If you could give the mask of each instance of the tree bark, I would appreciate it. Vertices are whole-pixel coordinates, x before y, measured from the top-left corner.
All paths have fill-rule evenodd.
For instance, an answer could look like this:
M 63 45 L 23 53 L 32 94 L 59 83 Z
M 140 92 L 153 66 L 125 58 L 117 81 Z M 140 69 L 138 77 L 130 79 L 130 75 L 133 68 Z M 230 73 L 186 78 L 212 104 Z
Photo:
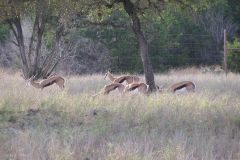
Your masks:
M 129 1 L 131 0 L 124 0 L 123 3 L 124 4 L 124 8 L 132 20 L 132 28 L 135 35 L 138 41 L 139 47 L 139 49 L 143 65 L 145 76 L 146 82 L 149 86 L 149 90 L 151 91 L 155 91 L 156 89 L 155 83 L 153 70 L 151 62 L 149 57 L 148 50 L 148 44 L 146 39 L 141 28 L 141 23 L 133 4 Z
M 25 78 L 29 78 L 30 74 L 29 76 L 29 64 L 26 57 L 26 53 L 25 49 L 24 40 L 21 24 L 20 19 L 19 17 L 12 19 L 8 21 L 9 24 L 12 31 L 13 32 L 18 44 L 20 55 L 21 59 L 22 67 L 23 74 Z
M 35 21 L 36 27 L 36 29 L 34 25 L 33 32 L 33 40 L 35 35 L 36 37 L 36 48 L 35 53 L 33 57 L 32 68 L 31 74 L 34 75 L 39 74 L 37 73 L 42 71 L 40 70 L 39 69 L 39 57 L 41 53 L 42 43 L 42 39 L 45 28 L 47 17 L 48 12 L 48 8 L 46 0 L 38 0 L 37 2 L 36 17 Z
M 52 52 L 48 55 L 47 55 L 43 61 L 40 58 L 40 57 L 42 53 L 41 48 L 42 50 L 42 40 L 46 25 L 49 12 L 49 4 L 47 0 L 37 0 L 36 3 L 35 20 L 34 22 L 32 36 L 31 35 L 28 51 L 25 48 L 23 30 L 22 32 L 21 18 L 20 20 L 21 14 L 16 12 L 16 17 L 11 19 L 7 20 L 13 33 L 16 38 L 17 42 L 17 45 L 19 49 L 20 55 L 19 57 L 22 63 L 22 68 L 23 74 L 25 79 L 29 79 L 30 77 L 35 76 L 35 79 L 44 78 L 48 77 L 57 65 L 61 58 L 58 53 L 60 52 L 59 46 L 62 35 L 63 37 L 64 26 L 59 23 L 60 26 L 57 28 L 56 33 L 56 37 L 53 43 L 55 44 L 53 48 L 52 47 Z M 12 4 L 17 5 L 17 2 L 12 2 Z
M 55 37 L 54 45 L 50 54 L 46 56 L 43 62 L 41 68 L 40 66 L 41 73 L 40 71 L 37 75 L 37 77 L 41 77 L 45 78 L 49 76 L 55 68 L 61 59 L 62 57 L 61 58 L 59 54 L 60 52 L 60 44 L 61 38 L 63 35 L 64 30 L 64 26 L 62 25 L 60 25 L 57 29 L 55 35 L 56 39 Z

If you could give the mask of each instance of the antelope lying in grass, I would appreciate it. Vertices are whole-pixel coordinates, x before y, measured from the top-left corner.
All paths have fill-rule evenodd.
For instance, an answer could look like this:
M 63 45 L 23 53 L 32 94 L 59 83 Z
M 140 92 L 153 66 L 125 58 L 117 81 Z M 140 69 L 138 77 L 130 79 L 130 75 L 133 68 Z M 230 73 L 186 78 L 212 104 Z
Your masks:
M 40 88 L 41 90 L 45 88 L 46 87 L 53 85 L 54 83 L 58 85 L 60 89 L 64 89 L 64 85 L 65 81 L 63 77 L 55 75 L 54 75 L 52 76 L 51 76 L 46 79 L 44 79 L 40 81 L 34 81 L 35 76 L 34 78 L 34 76 L 29 79 L 28 82 L 30 84 L 34 87 L 36 88 Z
M 123 84 L 119 83 L 113 83 L 111 84 L 105 85 L 102 90 L 98 93 L 94 95 L 92 95 L 93 98 L 96 97 L 96 96 L 101 94 L 106 95 L 110 93 L 110 92 L 116 90 L 117 88 L 119 92 L 122 93 L 123 93 L 125 86 Z
M 128 84 L 124 89 L 124 93 L 133 91 L 137 91 L 136 90 L 140 93 L 147 94 L 149 89 L 149 85 L 148 85 L 144 83 L 130 83 L 132 84 Z
M 126 81 L 128 85 L 129 84 L 136 82 L 139 82 L 140 80 L 141 79 L 137 76 L 133 75 L 134 76 L 128 75 L 126 75 L 118 77 L 117 78 L 112 75 L 110 70 L 108 70 L 104 77 L 105 80 L 107 76 L 111 82 L 114 83 L 124 83 L 122 82 Z
M 189 81 L 181 81 L 183 82 L 176 83 L 170 86 L 167 90 L 169 92 L 175 93 L 179 93 L 194 92 L 196 87 L 196 86 L 193 82 Z M 160 89 L 158 85 L 157 88 L 159 91 L 160 92 L 164 91 L 164 89 Z

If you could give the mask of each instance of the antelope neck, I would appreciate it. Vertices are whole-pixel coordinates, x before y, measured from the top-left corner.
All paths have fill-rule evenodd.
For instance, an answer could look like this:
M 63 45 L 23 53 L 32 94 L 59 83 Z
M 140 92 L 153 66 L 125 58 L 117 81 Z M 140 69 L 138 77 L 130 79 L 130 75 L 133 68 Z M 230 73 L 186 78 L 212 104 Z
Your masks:
M 108 73 L 108 78 L 112 81 L 114 81 L 116 78 L 115 79 L 111 73 Z
M 33 80 L 29 82 L 32 83 L 30 84 L 36 88 L 41 88 L 41 86 L 38 82 L 34 82 Z

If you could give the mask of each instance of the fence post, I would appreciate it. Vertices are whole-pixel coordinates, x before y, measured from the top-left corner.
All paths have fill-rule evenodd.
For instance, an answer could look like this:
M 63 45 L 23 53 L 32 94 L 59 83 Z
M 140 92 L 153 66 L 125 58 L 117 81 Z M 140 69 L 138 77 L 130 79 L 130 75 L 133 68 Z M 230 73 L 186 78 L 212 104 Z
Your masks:
M 227 76 L 228 69 L 227 66 L 227 34 L 226 36 L 227 32 L 226 34 L 226 29 L 224 29 L 224 67 L 225 75 Z

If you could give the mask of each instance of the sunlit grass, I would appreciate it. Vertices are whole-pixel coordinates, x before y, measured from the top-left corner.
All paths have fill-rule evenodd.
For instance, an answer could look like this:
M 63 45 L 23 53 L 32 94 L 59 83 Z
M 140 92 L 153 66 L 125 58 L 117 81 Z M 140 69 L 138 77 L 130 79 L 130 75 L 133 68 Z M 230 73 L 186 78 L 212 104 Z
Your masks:
M 240 124 L 240 76 L 235 74 L 229 74 L 227 78 L 223 74 L 215 75 L 217 74 L 185 73 L 176 72 L 171 74 L 155 75 L 156 83 L 161 86 L 167 86 L 173 83 L 183 80 L 191 80 L 195 82 L 197 88 L 195 93 L 180 95 L 176 95 L 169 93 L 154 93 L 148 96 L 142 95 L 122 95 L 115 93 L 105 96 L 101 95 L 93 99 L 91 96 L 99 91 L 105 84 L 110 83 L 103 79 L 103 75 L 97 75 L 75 76 L 66 77 L 66 87 L 63 92 L 56 86 L 49 87 L 41 91 L 30 86 L 27 86 L 25 81 L 21 79 L 18 73 L 8 73 L 0 70 L 0 150 L 1 159 L 97 159 L 121 160 L 124 159 L 141 160 L 162 159 L 166 160 L 185 159 L 240 159 L 240 134 L 239 130 Z

